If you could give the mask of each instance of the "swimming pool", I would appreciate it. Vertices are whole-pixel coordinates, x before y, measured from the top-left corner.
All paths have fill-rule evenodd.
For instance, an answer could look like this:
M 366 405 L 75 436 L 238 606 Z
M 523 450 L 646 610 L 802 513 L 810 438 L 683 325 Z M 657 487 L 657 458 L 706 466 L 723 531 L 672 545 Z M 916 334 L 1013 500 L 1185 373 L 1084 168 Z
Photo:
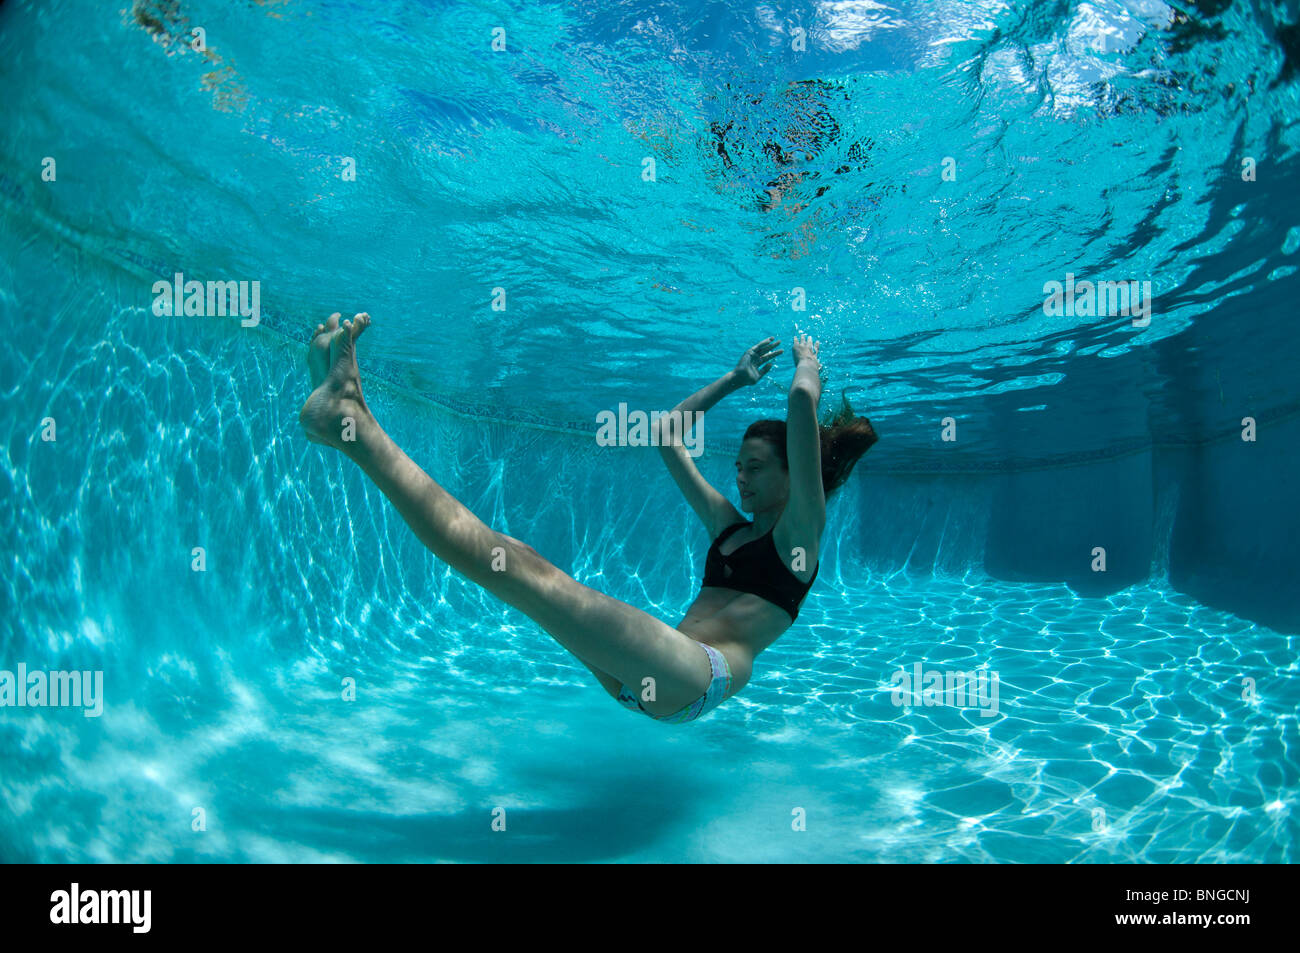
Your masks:
M 0 670 L 102 672 L 102 709 L 0 706 L 0 859 L 7 861 L 809 861 L 1286 862 L 1295 860 L 1299 763 L 1294 467 L 1300 454 L 1294 307 L 1300 228 L 1293 31 L 1271 6 L 1177 13 L 1161 3 L 702 6 L 206 3 L 9 2 L 0 7 L 5 122 L 0 125 L 0 253 L 3 600 Z M 309 329 L 334 309 L 376 317 L 361 349 L 368 401 L 400 445 L 476 514 L 590 585 L 675 624 L 697 592 L 708 538 L 651 448 L 596 444 L 600 411 L 670 406 L 728 369 L 755 339 L 807 329 L 821 340 L 830 410 L 844 391 L 882 436 L 831 505 L 818 578 L 793 628 L 759 659 L 748 688 L 693 725 L 668 727 L 624 711 L 531 620 L 466 582 L 427 552 L 357 468 L 305 441 L 298 427 Z M 734 501 L 731 463 L 747 422 L 783 413 L 789 365 L 709 412 L 701 471 Z M 258 281 L 256 315 L 159 314 L 155 282 Z M 1131 316 L 1086 307 L 1081 281 L 1138 282 Z M 976 696 L 909 694 L 912 680 L 983 672 Z M 201 26 L 205 51 L 181 46 Z

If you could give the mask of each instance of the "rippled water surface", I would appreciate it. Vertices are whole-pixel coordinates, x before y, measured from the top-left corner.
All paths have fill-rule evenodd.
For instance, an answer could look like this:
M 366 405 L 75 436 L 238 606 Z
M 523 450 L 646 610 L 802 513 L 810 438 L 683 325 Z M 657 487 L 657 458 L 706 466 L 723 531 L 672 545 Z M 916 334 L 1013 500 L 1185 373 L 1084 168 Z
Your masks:
M 1283 4 L 1158 2 L 689 4 L 225 3 L 91 3 L 6 4 L 4 83 L 15 92 L 4 134 L 7 189 L 117 263 L 150 274 L 260 279 L 267 323 L 301 337 L 305 315 L 367 309 L 377 320 L 370 367 L 437 397 L 506 414 L 585 422 L 620 401 L 644 407 L 687 393 L 767 333 L 789 340 L 795 323 L 820 337 L 831 384 L 872 402 L 898 453 L 930 446 L 917 423 L 964 399 L 970 408 L 1033 409 L 1013 420 L 976 413 L 963 454 L 980 459 L 1101 449 L 1127 438 L 1201 439 L 1211 386 L 1178 397 L 1159 385 L 1169 367 L 1127 371 L 1117 387 L 1114 361 L 1201 322 L 1215 341 L 1210 353 L 1180 348 L 1180 365 L 1265 411 L 1297 403 L 1280 361 L 1295 349 L 1270 320 L 1296 298 L 1297 34 Z M 1089 315 L 1046 316 L 1043 283 L 1079 279 L 1152 281 L 1155 318 L 1146 329 Z M 61 187 L 39 189 L 27 170 L 57 150 Z M 750 414 L 726 403 L 716 413 L 718 432 L 736 430 Z M 205 27 L 205 55 L 180 41 Z M 791 312 L 794 288 L 806 294 L 806 311 Z M 1078 422 L 1065 441 L 1055 427 L 1060 419 Z

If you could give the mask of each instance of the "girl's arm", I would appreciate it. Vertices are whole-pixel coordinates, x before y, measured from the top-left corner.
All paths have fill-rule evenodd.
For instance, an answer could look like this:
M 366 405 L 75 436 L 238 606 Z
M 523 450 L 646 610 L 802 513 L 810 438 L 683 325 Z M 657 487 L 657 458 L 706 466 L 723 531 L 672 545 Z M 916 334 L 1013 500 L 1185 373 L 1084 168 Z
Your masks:
M 696 417 L 685 418 L 686 413 L 704 412 L 710 409 L 726 396 L 748 385 L 733 369 L 680 402 L 671 413 L 673 419 L 687 419 L 694 421 Z M 666 416 L 660 418 L 661 423 L 670 419 Z M 673 434 L 677 431 L 669 426 L 668 431 Z
M 661 416 L 656 423 L 660 453 L 679 488 L 710 533 L 710 538 L 715 537 L 726 527 L 742 520 L 739 511 L 702 477 L 683 444 L 680 422 L 687 421 L 692 428 L 696 421 L 695 413 L 707 411 L 726 395 L 754 383 L 770 370 L 772 361 L 782 352 L 772 350 L 778 343 L 770 337 L 747 350 L 734 369 L 679 403 L 670 414 Z
M 811 530 L 818 539 L 825 524 L 825 496 L 822 479 L 820 432 L 817 416 L 817 407 L 821 396 L 820 365 L 817 355 L 820 346 L 809 336 L 799 335 L 791 346 L 797 365 L 788 398 L 787 425 L 787 455 L 789 468 L 790 488 L 786 511 L 792 526 L 797 527 L 799 538 L 805 538 Z
M 678 421 L 689 420 L 694 425 L 696 412 L 702 413 L 710 409 L 728 394 L 757 382 L 771 369 L 771 362 L 784 351 L 774 349 L 781 343 L 769 337 L 750 348 L 744 353 L 734 369 L 680 402 L 669 415 L 661 416 L 657 425 L 660 429 L 660 450 L 680 449 L 682 435 L 674 424 Z M 686 412 L 693 415 L 689 418 L 685 417 Z

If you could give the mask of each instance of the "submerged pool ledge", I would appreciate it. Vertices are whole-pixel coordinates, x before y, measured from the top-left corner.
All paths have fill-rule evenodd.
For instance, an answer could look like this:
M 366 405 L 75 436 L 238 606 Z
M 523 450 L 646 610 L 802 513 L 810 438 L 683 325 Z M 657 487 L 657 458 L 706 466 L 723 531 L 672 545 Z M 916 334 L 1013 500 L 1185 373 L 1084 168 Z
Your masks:
M 1300 589 L 1294 585 L 1296 540 L 1299 535 L 1294 474 L 1300 465 L 1300 419 L 1294 416 L 1272 425 L 1257 443 L 1227 440 L 1195 447 L 1155 447 L 1119 458 L 1041 470 L 986 474 L 892 474 L 866 469 L 859 492 L 860 546 L 868 565 L 886 571 L 958 571 L 975 565 L 997 578 L 1015 581 L 1062 581 L 1085 595 L 1107 595 L 1149 578 L 1158 579 L 1210 606 L 1223 609 L 1284 632 L 1300 632 Z M 1105 550 L 1102 572 L 1097 548 Z

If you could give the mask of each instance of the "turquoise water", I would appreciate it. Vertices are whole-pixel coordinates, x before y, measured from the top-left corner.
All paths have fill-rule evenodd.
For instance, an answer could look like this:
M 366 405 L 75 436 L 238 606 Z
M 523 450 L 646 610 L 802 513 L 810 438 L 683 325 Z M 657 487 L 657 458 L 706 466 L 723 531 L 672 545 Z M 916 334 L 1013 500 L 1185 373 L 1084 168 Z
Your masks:
M 1009 474 L 1060 473 L 1159 447 L 1225 449 L 1241 418 L 1294 420 L 1297 101 L 1282 5 L 1121 3 L 740 6 L 184 3 L 171 22 L 136 4 L 9 2 L 0 6 L 0 315 L 1 540 L 0 669 L 103 670 L 104 712 L 0 707 L 0 859 L 46 861 L 805 861 L 1287 862 L 1295 858 L 1300 777 L 1296 627 L 1200 603 L 1170 582 L 1177 537 L 1159 506 L 1141 576 L 1102 594 L 1050 578 L 996 578 L 983 554 L 995 531 L 982 486 Z M 526 541 L 578 580 L 676 623 L 697 591 L 708 541 L 652 450 L 596 447 L 592 420 L 607 407 L 665 407 L 718 376 L 756 339 L 806 329 L 821 339 L 829 405 L 843 388 L 883 436 L 832 506 L 820 574 L 795 626 L 759 659 L 747 689 L 695 725 L 668 727 L 625 711 L 529 619 L 469 585 L 426 552 L 359 471 L 300 436 L 305 332 L 332 310 L 375 315 L 361 352 L 369 402 L 394 439 L 489 525 Z M 1158 303 L 1152 325 L 1043 313 L 1042 284 L 1067 274 L 1151 280 Z M 152 282 L 174 274 L 261 282 L 261 321 L 154 315 Z M 709 413 L 704 475 L 734 498 L 729 458 L 749 420 L 780 414 L 789 364 Z M 894 704 L 890 679 L 915 665 L 999 673 L 998 709 Z M 812 150 L 779 206 L 766 189 L 788 170 L 774 154 Z M 210 56 L 161 40 L 203 24 Z M 950 414 L 964 430 L 950 451 L 935 436 Z M 900 484 L 937 498 L 939 511 L 912 507 Z M 805 289 L 808 310 L 790 311 L 792 288 Z

